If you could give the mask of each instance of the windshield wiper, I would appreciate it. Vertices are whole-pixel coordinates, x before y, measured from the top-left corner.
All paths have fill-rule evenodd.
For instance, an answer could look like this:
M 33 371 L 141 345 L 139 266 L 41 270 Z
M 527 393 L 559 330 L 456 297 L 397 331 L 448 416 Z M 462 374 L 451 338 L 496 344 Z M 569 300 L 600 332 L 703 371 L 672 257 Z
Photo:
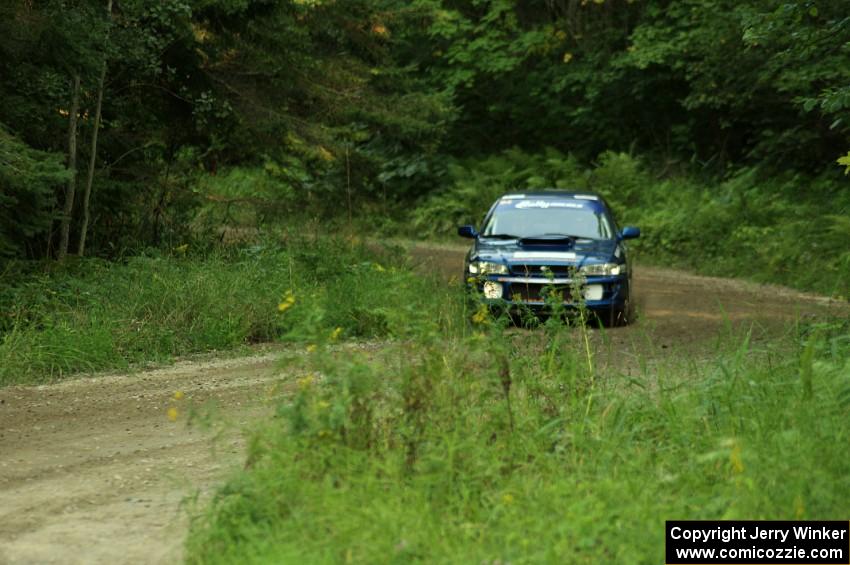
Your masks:
M 509 234 L 488 234 L 480 236 L 486 238 L 501 239 L 519 239 L 520 236 Z

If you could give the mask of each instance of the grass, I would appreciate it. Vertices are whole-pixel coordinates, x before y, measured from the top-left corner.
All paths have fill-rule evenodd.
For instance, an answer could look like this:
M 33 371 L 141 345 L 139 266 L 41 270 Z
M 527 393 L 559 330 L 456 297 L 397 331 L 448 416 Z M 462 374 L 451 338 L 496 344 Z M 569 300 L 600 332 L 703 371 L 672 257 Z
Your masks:
M 696 366 L 686 375 L 656 368 L 637 379 L 597 371 L 582 343 L 586 327 L 570 328 L 552 319 L 535 333 L 506 332 L 494 321 L 470 327 L 427 325 L 414 330 L 405 341 L 380 353 L 340 358 L 326 354 L 321 346 L 305 358 L 287 359 L 287 367 L 304 363 L 296 394 L 279 402 L 276 417 L 253 431 L 245 468 L 218 491 L 207 511 L 194 519 L 187 546 L 189 563 L 409 563 L 663 562 L 664 519 L 837 519 L 845 510 L 850 491 L 847 418 L 850 408 L 850 333 L 845 322 L 806 327 L 793 351 L 754 351 L 745 337 L 710 363 Z M 428 302 L 447 312 L 458 306 L 446 296 L 443 303 Z
M 410 311 L 410 295 L 419 292 L 425 282 L 405 268 L 405 254 L 397 249 L 371 249 L 350 242 L 289 236 L 283 245 L 277 242 L 223 252 L 185 256 L 181 254 L 138 256 L 114 264 L 91 258 L 61 266 L 53 264 L 10 264 L 2 278 L 10 283 L 0 290 L 0 386 L 56 380 L 77 372 L 125 368 L 133 364 L 168 361 L 179 355 L 231 348 L 256 342 L 285 341 L 306 342 L 339 329 L 340 338 L 403 337 L 421 312 Z

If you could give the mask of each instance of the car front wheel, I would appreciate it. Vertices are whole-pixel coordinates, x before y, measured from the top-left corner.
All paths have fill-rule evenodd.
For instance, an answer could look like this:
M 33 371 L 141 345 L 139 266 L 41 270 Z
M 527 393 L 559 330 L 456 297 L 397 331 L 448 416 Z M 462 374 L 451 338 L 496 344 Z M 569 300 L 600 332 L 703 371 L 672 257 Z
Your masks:
M 606 325 L 609 327 L 620 327 L 628 325 L 634 321 L 635 315 L 633 305 L 631 299 L 627 299 L 622 307 L 613 307 L 608 311 L 607 316 Z

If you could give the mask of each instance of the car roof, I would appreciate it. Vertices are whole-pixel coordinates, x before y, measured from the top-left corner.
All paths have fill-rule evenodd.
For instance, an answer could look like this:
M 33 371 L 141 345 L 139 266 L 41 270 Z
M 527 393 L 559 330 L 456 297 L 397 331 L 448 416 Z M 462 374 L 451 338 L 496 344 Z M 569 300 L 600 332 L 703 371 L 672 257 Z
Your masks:
M 577 191 L 558 189 L 546 189 L 540 190 L 506 193 L 499 198 L 516 199 L 541 198 L 542 197 L 572 199 L 581 199 L 596 200 L 601 202 L 605 202 L 601 195 L 590 191 Z

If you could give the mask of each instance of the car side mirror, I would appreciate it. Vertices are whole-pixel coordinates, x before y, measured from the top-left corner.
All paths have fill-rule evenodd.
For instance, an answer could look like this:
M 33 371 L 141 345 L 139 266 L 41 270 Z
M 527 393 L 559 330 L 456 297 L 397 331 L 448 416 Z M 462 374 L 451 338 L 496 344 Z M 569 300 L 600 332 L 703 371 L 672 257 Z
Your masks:
M 640 228 L 632 226 L 625 226 L 620 233 L 620 239 L 622 240 L 639 238 L 641 233 Z
M 464 225 L 458 227 L 457 232 L 459 236 L 472 239 L 477 238 L 479 234 L 475 228 L 471 225 Z

